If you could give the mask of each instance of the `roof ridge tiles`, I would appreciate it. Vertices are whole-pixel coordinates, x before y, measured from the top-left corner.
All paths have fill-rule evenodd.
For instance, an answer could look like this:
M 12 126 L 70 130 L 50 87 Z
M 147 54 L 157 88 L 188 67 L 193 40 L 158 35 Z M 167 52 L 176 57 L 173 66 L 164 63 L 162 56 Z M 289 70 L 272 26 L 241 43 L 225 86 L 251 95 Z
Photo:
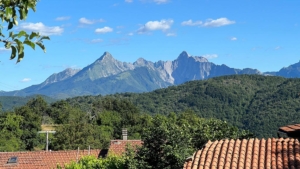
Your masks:
M 233 157 L 234 143 L 235 142 L 232 138 L 229 142 L 227 151 L 226 156 L 225 164 L 225 168 L 230 168 L 231 166 L 231 162 Z
M 221 151 L 220 152 L 223 143 L 225 142 L 222 140 L 220 140 L 216 146 L 214 150 L 215 150 L 214 157 L 213 155 L 213 160 L 211 166 L 213 167 L 217 167 L 218 165 L 219 158 L 220 156 L 219 155 Z
M 240 146 L 241 142 L 239 139 L 235 141 L 235 144 L 233 152 L 233 159 L 232 157 L 233 161 L 232 159 L 233 163 L 231 165 L 232 168 L 237 168 L 238 164 L 239 153 L 238 153 L 240 150 Z
M 244 168 L 259 168 L 274 169 L 272 168 L 293 169 L 300 168 L 300 145 L 299 140 L 295 139 L 290 139 L 271 138 L 267 139 L 250 139 L 234 140 L 232 139 L 218 140 L 214 142 L 211 142 L 202 149 L 196 152 L 193 156 L 193 158 L 189 158 L 189 162 L 185 165 L 185 169 L 201 169 L 208 168 L 206 169 L 215 168 L 231 169 Z
M 221 150 L 219 158 L 219 161 L 218 168 L 223 168 L 225 165 L 226 155 L 228 150 L 227 146 L 228 148 L 228 144 L 229 142 L 227 138 L 225 141 L 224 139 L 224 141 L 220 150 Z

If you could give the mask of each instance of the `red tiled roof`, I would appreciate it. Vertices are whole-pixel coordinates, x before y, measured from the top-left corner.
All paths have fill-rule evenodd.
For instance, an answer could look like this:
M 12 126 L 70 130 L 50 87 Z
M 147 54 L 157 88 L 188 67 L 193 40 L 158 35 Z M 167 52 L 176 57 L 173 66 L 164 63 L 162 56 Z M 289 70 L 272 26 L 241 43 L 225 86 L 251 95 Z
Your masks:
M 245 168 L 278 169 L 296 169 L 300 168 L 300 145 L 298 140 L 289 138 L 285 139 L 281 138 L 274 138 L 270 139 L 253 139 L 245 140 L 247 139 L 239 140 L 221 140 L 207 143 L 204 148 L 198 151 L 194 154 L 192 158 L 187 159 L 184 165 L 183 169 L 206 169 L 219 168 L 230 169 Z
M 71 161 L 75 161 L 83 156 L 90 155 L 97 157 L 99 156 L 100 150 L 98 149 L 96 150 L 79 150 L 78 154 L 78 150 L 54 151 L 49 151 L 47 152 L 43 151 L 21 152 L 0 152 L 0 169 L 47 169 L 56 168 L 57 164 L 59 164 L 62 166 L 67 163 L 70 163 Z M 17 163 L 13 164 L 9 164 L 7 163 L 9 158 L 14 157 L 18 157 Z
M 132 148 L 136 148 L 136 146 L 140 146 L 142 145 L 142 141 L 140 140 L 111 140 L 109 149 L 109 153 L 116 155 L 122 155 L 123 151 L 124 153 L 126 149 L 126 145 L 128 144 L 131 145 Z
M 281 131 L 289 133 L 287 132 L 291 132 L 295 131 L 300 130 L 300 124 L 293 124 L 295 125 L 290 125 L 284 126 L 279 128 L 280 132 Z

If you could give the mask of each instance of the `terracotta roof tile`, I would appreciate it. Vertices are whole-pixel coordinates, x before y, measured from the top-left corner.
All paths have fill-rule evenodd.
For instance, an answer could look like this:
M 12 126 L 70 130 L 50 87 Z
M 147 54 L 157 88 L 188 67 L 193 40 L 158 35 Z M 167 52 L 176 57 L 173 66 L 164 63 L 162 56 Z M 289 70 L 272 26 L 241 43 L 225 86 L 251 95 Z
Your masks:
M 136 146 L 140 146 L 142 145 L 142 141 L 140 140 L 111 140 L 109 150 L 109 152 L 107 153 L 117 155 L 121 155 L 125 152 L 126 148 L 126 145 L 131 145 L 135 150 Z
M 82 156 L 91 155 L 97 157 L 99 156 L 100 150 L 98 149 L 96 150 L 80 150 L 78 153 L 78 150 L 58 151 L 51 151 L 47 152 L 43 151 L 21 152 L 0 152 L 0 169 L 43 169 L 56 168 L 57 164 L 59 164 L 63 166 L 65 163 L 70 163 L 68 162 L 79 160 Z M 14 156 L 18 158 L 17 163 L 13 164 L 9 164 L 7 163 L 9 158 Z
M 242 169 L 248 168 L 255 169 L 296 169 L 300 168 L 300 145 L 298 140 L 287 138 L 288 139 L 279 138 L 281 139 L 274 138 L 270 139 L 259 139 L 227 140 L 229 139 L 210 142 L 210 141 L 206 144 L 204 148 L 194 153 L 193 158 L 186 161 L 184 165 L 184 169 L 210 169 L 214 168 L 235 169 L 241 168 Z

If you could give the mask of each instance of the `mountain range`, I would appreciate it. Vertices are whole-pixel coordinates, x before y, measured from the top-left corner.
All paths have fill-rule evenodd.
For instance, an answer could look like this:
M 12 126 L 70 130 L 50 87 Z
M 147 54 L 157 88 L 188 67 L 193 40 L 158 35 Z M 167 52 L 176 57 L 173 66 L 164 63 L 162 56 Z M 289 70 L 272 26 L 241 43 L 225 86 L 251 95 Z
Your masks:
M 140 58 L 133 63 L 122 62 L 115 59 L 110 53 L 106 52 L 98 59 L 93 63 L 82 69 L 73 69 L 69 68 L 61 72 L 52 75 L 46 79 L 43 83 L 35 85 L 19 90 L 7 92 L 1 91 L 0 96 L 27 96 L 37 94 L 47 95 L 48 96 L 59 99 L 84 95 L 103 95 L 127 92 L 148 92 L 160 88 L 164 88 L 173 85 L 177 85 L 194 80 L 202 80 L 218 76 L 242 74 L 254 74 L 280 76 L 291 78 L 292 77 L 300 77 L 300 62 L 292 65 L 286 68 L 283 68 L 277 72 L 267 72 L 263 73 L 256 69 L 249 68 L 239 69 L 231 68 L 223 64 L 221 65 L 217 65 L 200 56 L 191 56 L 184 50 L 178 57 L 178 58 L 172 61 L 163 61 L 153 62 Z

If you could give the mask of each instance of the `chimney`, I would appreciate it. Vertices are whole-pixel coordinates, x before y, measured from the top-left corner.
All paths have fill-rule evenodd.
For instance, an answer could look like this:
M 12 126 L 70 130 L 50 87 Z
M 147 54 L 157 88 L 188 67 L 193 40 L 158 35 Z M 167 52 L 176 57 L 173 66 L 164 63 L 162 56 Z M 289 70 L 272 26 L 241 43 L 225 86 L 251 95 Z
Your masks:
M 128 129 L 124 128 L 122 130 L 122 136 L 123 140 L 127 140 L 127 130 Z

